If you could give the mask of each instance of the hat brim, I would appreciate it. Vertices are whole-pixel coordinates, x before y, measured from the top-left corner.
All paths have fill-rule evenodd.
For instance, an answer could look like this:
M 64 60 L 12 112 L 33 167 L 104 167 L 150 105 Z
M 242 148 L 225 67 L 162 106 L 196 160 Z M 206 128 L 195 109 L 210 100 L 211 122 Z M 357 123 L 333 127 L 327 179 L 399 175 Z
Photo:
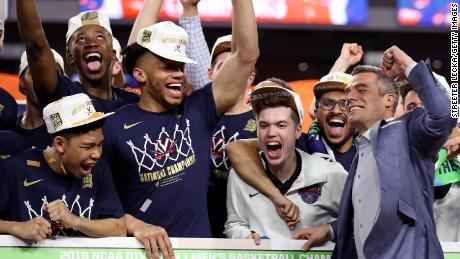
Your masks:
M 256 87 L 250 92 L 250 96 L 249 100 L 253 109 L 255 114 L 254 107 L 261 101 L 266 98 L 273 96 L 288 97 L 289 105 L 292 107 L 296 107 L 296 111 L 298 114 L 301 123 L 303 120 L 303 109 L 302 105 L 300 98 L 297 93 L 285 88 L 277 86 L 263 86 L 261 87 Z M 299 105 L 297 102 L 300 102 Z
M 215 58 L 215 57 L 224 52 L 231 51 L 231 45 L 227 47 L 228 43 L 232 44 L 230 43 L 232 42 L 224 42 L 220 44 L 214 49 L 213 50 L 211 54 L 211 60 L 214 60 Z
M 72 128 L 73 128 L 85 125 L 104 119 L 109 116 L 113 114 L 114 114 L 114 112 L 106 113 L 99 112 L 95 112 L 89 117 L 79 121 L 72 123 Z
M 336 81 L 329 81 L 327 82 L 320 82 L 314 85 L 313 91 L 316 98 L 317 99 L 318 99 L 325 93 L 333 91 L 345 92 L 347 85 L 342 82 Z
M 149 49 L 151 52 L 157 55 L 166 59 L 175 61 L 183 63 L 192 64 L 196 64 L 198 63 L 194 60 L 187 57 L 176 55 L 170 52 L 161 52 L 163 51 Z

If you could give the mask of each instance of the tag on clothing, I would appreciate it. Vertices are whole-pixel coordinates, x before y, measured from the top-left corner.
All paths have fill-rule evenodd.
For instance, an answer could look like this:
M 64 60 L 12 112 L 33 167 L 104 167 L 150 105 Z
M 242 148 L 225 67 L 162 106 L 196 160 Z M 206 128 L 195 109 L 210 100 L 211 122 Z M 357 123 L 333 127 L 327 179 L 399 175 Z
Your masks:
M 147 198 L 141 207 L 140 210 L 141 211 L 145 213 L 151 204 L 152 202 L 152 200 L 148 199 Z

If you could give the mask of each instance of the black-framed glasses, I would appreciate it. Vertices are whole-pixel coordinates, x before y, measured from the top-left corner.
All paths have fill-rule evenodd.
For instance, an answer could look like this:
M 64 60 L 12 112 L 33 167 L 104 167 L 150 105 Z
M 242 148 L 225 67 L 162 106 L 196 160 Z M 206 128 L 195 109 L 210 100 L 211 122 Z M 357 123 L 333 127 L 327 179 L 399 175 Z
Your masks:
M 347 107 L 347 101 L 346 99 L 342 99 L 336 100 L 324 98 L 319 100 L 319 107 L 323 109 L 328 111 L 333 110 L 336 104 L 338 104 L 339 108 L 343 111 L 346 111 Z

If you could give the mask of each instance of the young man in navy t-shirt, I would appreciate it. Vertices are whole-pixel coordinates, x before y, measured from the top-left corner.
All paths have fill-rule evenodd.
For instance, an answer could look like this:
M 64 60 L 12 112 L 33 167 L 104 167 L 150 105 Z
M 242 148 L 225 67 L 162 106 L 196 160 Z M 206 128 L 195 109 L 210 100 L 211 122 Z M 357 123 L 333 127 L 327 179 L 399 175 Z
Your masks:
M 44 118 L 48 132 L 52 137 L 52 147 L 46 150 L 30 149 L 10 158 L 0 162 L 0 172 L 2 180 L 0 184 L 0 233 L 10 234 L 24 239 L 37 241 L 44 239 L 48 235 L 86 235 L 94 237 L 115 236 L 126 236 L 126 224 L 122 207 L 118 196 L 115 190 L 108 166 L 102 161 L 98 161 L 101 156 L 103 139 L 102 131 L 103 119 L 109 115 L 96 111 L 89 97 L 83 93 L 63 98 L 46 106 L 43 113 Z
M 118 110 L 116 115 L 109 119 L 104 128 L 106 138 L 104 151 L 111 163 L 116 186 L 127 214 L 128 233 L 137 237 L 144 244 L 148 257 L 152 251 L 157 255 L 159 246 L 164 256 L 172 253 L 168 235 L 179 237 L 210 237 L 211 233 L 208 219 L 206 199 L 210 168 L 209 155 L 212 132 L 218 121 L 218 117 L 235 104 L 246 88 L 246 80 L 252 72 L 259 53 L 255 17 L 251 1 L 233 0 L 234 13 L 233 20 L 233 40 L 232 55 L 222 66 L 212 83 L 186 97 L 184 90 L 186 79 L 183 72 L 184 64 L 195 62 L 185 56 L 188 37 L 184 30 L 170 22 L 162 22 L 143 29 L 139 32 L 136 42 L 127 48 L 124 62 L 128 71 L 133 74 L 144 89 L 139 103 L 126 106 Z
M 85 93 L 93 100 L 96 110 L 106 112 L 112 111 L 128 103 L 136 103 L 139 99 L 138 95 L 111 86 L 112 80 L 112 69 L 115 59 L 115 54 L 112 43 L 112 32 L 109 19 L 106 15 L 98 11 L 91 11 L 83 12 L 69 19 L 69 24 L 66 36 L 66 62 L 75 68 L 79 76 L 80 82 L 72 82 L 68 77 L 58 75 L 57 71 L 49 68 L 53 67 L 55 62 L 43 30 L 35 1 L 25 0 L 17 0 L 17 12 L 19 28 L 26 49 L 30 71 L 34 82 L 34 89 L 39 101 L 43 106 L 64 96 L 80 93 Z

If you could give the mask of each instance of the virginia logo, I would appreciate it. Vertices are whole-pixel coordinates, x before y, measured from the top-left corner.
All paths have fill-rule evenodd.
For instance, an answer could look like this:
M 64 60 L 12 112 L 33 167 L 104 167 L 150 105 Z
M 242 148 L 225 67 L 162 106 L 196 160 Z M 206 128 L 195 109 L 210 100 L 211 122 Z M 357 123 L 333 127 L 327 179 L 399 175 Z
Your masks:
M 190 129 L 190 121 L 186 118 L 186 128 L 182 130 L 178 124 L 175 125 L 174 132 L 170 135 L 164 126 L 158 136 L 158 137 L 152 140 L 151 136 L 147 133 L 143 135 L 143 141 L 139 140 L 134 143 L 133 140 L 129 140 L 125 143 L 130 147 L 138 166 L 138 171 L 140 174 L 142 170 L 147 170 L 151 171 L 155 167 L 162 168 L 169 160 L 173 161 L 177 161 L 181 158 L 184 159 L 195 152 L 193 150 Z
M 321 187 L 319 184 L 315 184 L 315 185 L 310 186 L 300 189 L 298 192 L 304 202 L 308 204 L 312 204 L 316 202 L 320 196 L 321 194 Z

